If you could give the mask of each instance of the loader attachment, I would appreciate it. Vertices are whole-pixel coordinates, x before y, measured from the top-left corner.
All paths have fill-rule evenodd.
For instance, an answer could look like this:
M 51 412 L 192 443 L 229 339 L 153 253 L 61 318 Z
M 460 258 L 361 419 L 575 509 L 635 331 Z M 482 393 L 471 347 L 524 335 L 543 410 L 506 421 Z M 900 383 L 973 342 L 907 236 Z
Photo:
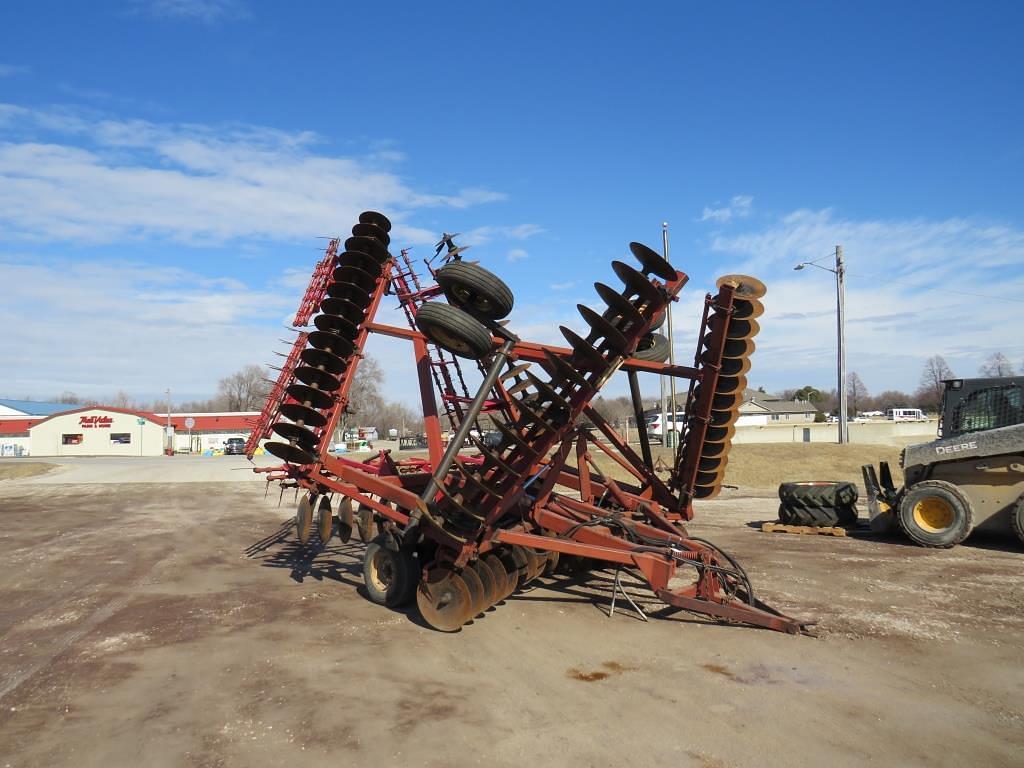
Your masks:
M 879 471 L 877 475 L 874 466 L 870 464 L 861 466 L 867 496 L 870 526 L 873 531 L 886 532 L 896 529 L 897 491 L 893 483 L 891 471 L 887 462 L 881 461 L 879 467 Z

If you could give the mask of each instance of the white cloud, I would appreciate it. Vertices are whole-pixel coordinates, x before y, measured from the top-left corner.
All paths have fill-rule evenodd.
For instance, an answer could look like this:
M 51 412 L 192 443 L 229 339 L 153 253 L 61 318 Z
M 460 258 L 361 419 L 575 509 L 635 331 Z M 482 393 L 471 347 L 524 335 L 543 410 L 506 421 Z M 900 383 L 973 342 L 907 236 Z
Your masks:
M 5 360 L 5 380 L 0 386 L 7 395 L 41 397 L 69 389 L 83 396 L 109 394 L 122 389 L 144 398 L 169 386 L 181 397 L 197 397 L 212 394 L 218 379 L 248 363 L 272 361 L 278 339 L 288 332 L 267 323 L 268 319 L 289 317 L 297 302 L 293 292 L 253 288 L 230 278 L 208 278 L 182 269 L 125 262 L 27 262 L 10 259 L 0 261 L 0 276 L 9 298 L 0 305 L 0 324 L 18 331 L 0 336 L 0 359 Z
M 546 232 L 543 228 L 537 225 L 529 223 L 525 224 L 496 226 L 491 225 L 474 228 L 465 232 L 460 240 L 468 245 L 481 246 L 493 240 L 507 240 L 522 241 Z
M 749 216 L 752 209 L 753 197 L 746 195 L 739 195 L 732 197 L 728 205 L 716 208 L 704 207 L 701 219 L 703 221 L 713 221 L 721 223 L 727 222 L 735 218 L 745 218 Z
M 507 260 L 510 262 L 516 262 L 528 258 L 529 254 L 524 250 L 519 248 L 515 248 L 508 251 L 507 256 Z
M 239 0 L 147 0 L 138 4 L 154 17 L 193 20 L 207 23 L 211 23 L 224 19 L 246 18 L 249 14 L 247 6 Z
M 22 65 L 0 64 L 0 77 L 9 77 L 22 74 L 28 74 L 32 69 L 26 65 Z
M 571 288 L 575 285 L 575 281 L 567 281 L 569 282 L 553 283 L 549 285 L 550 289 L 556 291 L 563 291 L 567 290 Z
M 217 243 L 245 239 L 288 240 L 315 235 L 334 235 L 339 222 L 351 221 L 365 208 L 384 210 L 395 219 L 395 238 L 418 244 L 432 242 L 436 234 L 405 224 L 411 212 L 425 208 L 462 208 L 503 199 L 502 193 L 471 187 L 450 194 L 415 190 L 381 162 L 379 152 L 363 157 L 345 157 L 318 152 L 318 137 L 309 132 L 287 132 L 250 126 L 213 128 L 207 126 L 160 124 L 137 120 L 112 120 L 66 110 L 35 110 L 0 104 L 0 123 L 9 139 L 0 143 L 0 235 L 9 239 L 71 239 L 93 243 L 165 238 L 188 243 Z
M 828 268 L 835 266 L 830 255 L 836 243 L 843 245 L 847 274 L 846 291 L 848 370 L 857 371 L 871 391 L 915 389 L 926 357 L 941 353 L 960 376 L 974 376 L 982 360 L 994 351 L 1004 351 L 1018 366 L 1024 357 L 1024 341 L 1017 322 L 1024 296 L 1024 232 L 1013 227 L 968 219 L 858 220 L 839 218 L 832 210 L 799 211 L 785 216 L 763 230 L 714 238 L 711 249 L 729 260 L 719 272 L 741 272 L 757 276 L 769 286 L 751 381 L 776 389 L 807 384 L 835 386 L 835 277 L 814 268 L 793 272 L 795 263 L 813 260 Z

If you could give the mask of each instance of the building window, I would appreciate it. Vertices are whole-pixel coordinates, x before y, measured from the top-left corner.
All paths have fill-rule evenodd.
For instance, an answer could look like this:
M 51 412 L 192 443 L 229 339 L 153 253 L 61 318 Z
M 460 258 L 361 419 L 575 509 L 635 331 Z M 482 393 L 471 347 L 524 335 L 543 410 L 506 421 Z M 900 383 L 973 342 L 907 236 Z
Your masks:
M 83 441 L 83 433 L 64 433 L 62 436 L 62 445 L 80 445 Z
M 110 442 L 113 444 L 131 444 L 131 437 L 130 433 L 110 433 Z
M 771 420 L 774 421 L 778 421 L 781 419 L 780 418 L 779 414 L 772 414 L 771 416 Z

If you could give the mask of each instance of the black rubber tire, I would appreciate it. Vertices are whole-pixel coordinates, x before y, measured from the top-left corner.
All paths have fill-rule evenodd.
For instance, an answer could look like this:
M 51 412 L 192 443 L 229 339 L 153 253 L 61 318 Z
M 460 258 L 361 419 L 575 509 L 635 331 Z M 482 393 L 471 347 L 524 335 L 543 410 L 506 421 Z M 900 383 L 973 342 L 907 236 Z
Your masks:
M 926 480 L 907 488 L 897 512 L 900 527 L 911 540 L 922 546 L 934 548 L 950 548 L 962 542 L 970 533 L 973 527 L 973 510 L 969 499 L 956 485 L 940 480 Z M 949 508 L 953 516 L 952 523 L 939 529 L 929 530 L 921 524 L 915 511 L 919 504 L 930 499 L 940 501 Z
M 1012 527 L 1019 540 L 1024 544 L 1024 494 L 1018 500 L 1011 512 L 1011 521 Z
M 416 326 L 430 341 L 457 356 L 469 359 L 480 359 L 492 352 L 493 346 L 490 333 L 479 321 L 459 308 L 440 302 L 425 302 L 416 313 Z
M 660 333 L 650 333 L 642 337 L 632 357 L 641 360 L 660 363 L 667 361 L 669 357 L 670 350 L 668 338 L 664 335 Z
M 393 547 L 389 539 L 383 536 L 378 536 L 366 546 L 363 562 L 363 580 L 369 599 L 376 604 L 392 608 L 406 604 L 414 594 L 418 576 L 408 556 Z
M 853 483 L 832 481 L 799 481 L 780 484 L 778 491 L 780 501 L 791 507 L 850 507 L 855 504 L 858 498 L 857 488 Z
M 806 507 L 801 505 L 797 506 L 791 506 L 785 503 L 781 503 L 779 509 L 779 519 L 781 523 L 788 525 L 814 527 L 850 527 L 857 525 L 858 517 L 856 506 L 828 507 L 814 506 Z
M 512 310 L 514 303 L 513 294 L 506 284 L 494 274 L 478 265 L 460 261 L 454 261 L 439 269 L 435 275 L 438 284 L 451 304 L 460 308 L 473 315 L 491 320 L 499 320 L 505 318 Z

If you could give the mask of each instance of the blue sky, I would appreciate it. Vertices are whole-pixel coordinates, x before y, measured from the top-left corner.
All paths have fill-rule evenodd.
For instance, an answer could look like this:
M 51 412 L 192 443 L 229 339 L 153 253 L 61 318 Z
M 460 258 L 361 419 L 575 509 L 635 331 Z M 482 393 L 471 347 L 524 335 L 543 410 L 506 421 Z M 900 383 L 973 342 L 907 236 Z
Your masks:
M 425 257 L 440 230 L 463 231 L 475 258 L 504 277 L 518 296 L 512 326 L 525 337 L 556 342 L 559 322 L 582 327 L 574 303 L 594 303 L 593 280 L 615 282 L 608 263 L 624 256 L 630 239 L 659 245 L 661 221 L 671 222 L 672 261 L 692 277 L 678 306 L 678 355 L 691 358 L 700 300 L 718 275 L 744 270 L 768 283 L 767 307 L 750 380 L 769 389 L 834 383 L 834 292 L 830 274 L 791 267 L 843 244 L 848 264 L 849 364 L 873 391 L 915 388 L 925 357 L 942 353 L 959 375 L 971 375 L 993 351 L 1024 363 L 1019 318 L 1024 300 L 1024 206 L 1019 190 L 1024 154 L 1020 4 L 866 3 L 612 3 L 282 4 L 232 0 L 127 0 L 92 4 L 37 2 L 4 5 L 0 26 L 0 278 L 5 290 L 2 394 L 41 397 L 69 389 L 88 396 L 124 391 L 147 399 L 169 387 L 183 399 L 211 393 L 218 378 L 249 362 L 269 362 L 324 242 L 317 237 L 344 232 L 362 208 L 381 209 L 395 221 L 395 240 Z M 372 351 L 388 365 L 387 395 L 412 400 L 406 349 L 384 343 Z

